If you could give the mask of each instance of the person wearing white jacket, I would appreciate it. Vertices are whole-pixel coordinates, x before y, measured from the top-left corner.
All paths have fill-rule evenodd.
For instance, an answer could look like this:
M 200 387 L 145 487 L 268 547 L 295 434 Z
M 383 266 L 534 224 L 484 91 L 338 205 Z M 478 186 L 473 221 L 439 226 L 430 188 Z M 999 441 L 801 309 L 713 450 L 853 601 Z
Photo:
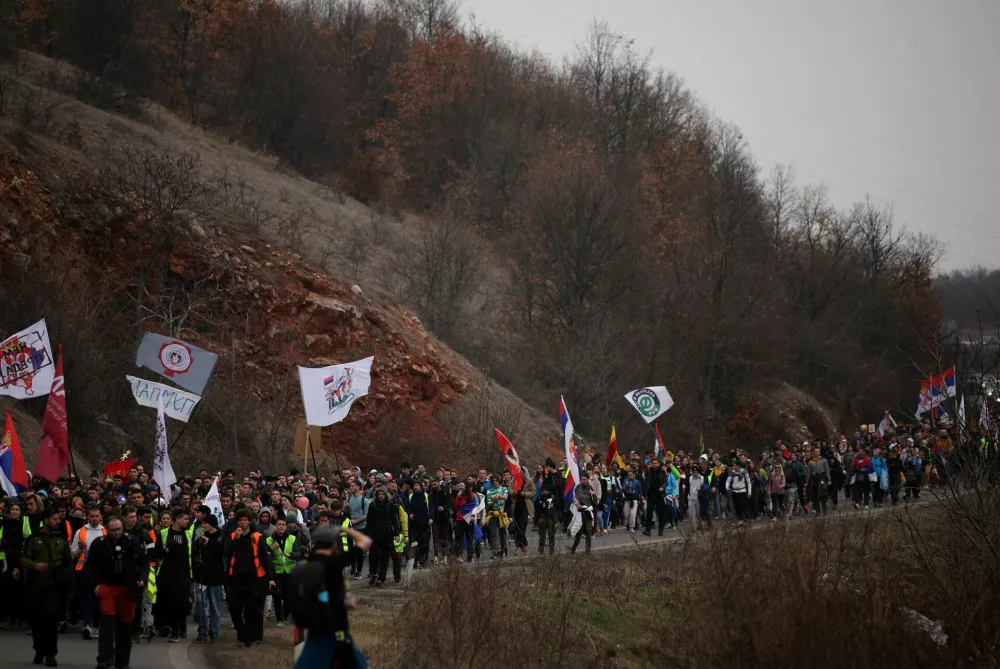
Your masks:
M 84 639 L 96 639 L 98 635 L 97 629 L 94 625 L 96 603 L 94 589 L 89 583 L 87 573 L 83 568 L 90 548 L 95 540 L 107 534 L 102 522 L 102 515 L 100 509 L 96 504 L 87 508 L 87 523 L 75 534 L 71 543 L 71 555 L 75 562 L 76 584 L 76 596 L 82 614 L 83 622 L 82 635 Z

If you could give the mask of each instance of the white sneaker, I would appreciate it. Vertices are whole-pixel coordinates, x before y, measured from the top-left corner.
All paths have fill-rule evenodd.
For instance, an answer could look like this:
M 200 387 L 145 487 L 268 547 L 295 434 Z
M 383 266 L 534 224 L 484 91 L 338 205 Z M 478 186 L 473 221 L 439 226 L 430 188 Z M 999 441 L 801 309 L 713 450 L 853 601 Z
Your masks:
M 276 627 L 281 628 L 283 628 L 285 625 L 286 624 L 282 621 L 280 621 L 276 623 Z

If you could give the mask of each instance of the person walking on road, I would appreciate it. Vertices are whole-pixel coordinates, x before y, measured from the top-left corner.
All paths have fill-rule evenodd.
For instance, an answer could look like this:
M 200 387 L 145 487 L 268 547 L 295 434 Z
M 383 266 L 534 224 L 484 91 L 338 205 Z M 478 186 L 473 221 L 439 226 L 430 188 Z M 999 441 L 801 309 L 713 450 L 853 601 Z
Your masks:
M 263 644 L 263 631 L 264 602 L 269 588 L 275 588 L 272 563 L 263 535 L 258 532 L 250 532 L 250 512 L 242 508 L 236 515 L 237 526 L 224 550 L 224 562 L 228 565 L 230 609 L 236 629 L 238 641 L 246 647 Z
M 584 471 L 581 475 L 581 482 L 574 488 L 574 503 L 580 515 L 582 523 L 580 528 L 575 534 L 574 541 L 570 552 L 575 554 L 581 538 L 585 538 L 585 552 L 590 554 L 592 545 L 593 522 L 595 501 L 590 483 L 590 478 L 588 473 Z
M 278 517 L 273 534 L 266 539 L 266 543 L 272 554 L 272 560 L 276 587 L 273 595 L 275 618 L 278 627 L 283 627 L 288 615 L 287 608 L 284 604 L 288 584 L 287 579 L 297 561 L 302 558 L 302 551 L 296 536 L 287 533 L 287 523 L 285 518 Z
M 28 572 L 27 588 L 31 610 L 31 629 L 35 653 L 34 664 L 44 664 L 49 667 L 56 667 L 58 625 L 65 614 L 68 597 L 72 594 L 73 580 L 73 564 L 68 540 L 61 531 L 60 511 L 53 507 L 45 513 L 42 529 L 25 538 L 20 563 L 24 571 Z
M 94 541 L 107 533 L 102 523 L 102 516 L 100 508 L 94 504 L 87 508 L 87 522 L 74 537 L 74 541 L 71 547 L 71 555 L 76 561 L 75 567 L 76 575 L 76 594 L 83 621 L 82 635 L 84 639 L 91 639 L 98 636 L 98 632 L 94 625 L 96 618 L 96 600 L 93 592 L 94 586 L 84 569 L 86 558 L 90 548 Z
M 132 644 L 132 623 L 136 613 L 135 594 L 145 589 L 149 566 L 145 556 L 144 544 L 124 532 L 122 521 L 114 515 L 105 520 L 107 534 L 95 540 L 90 549 L 85 568 L 91 582 L 96 584 L 95 591 L 101 616 L 98 643 L 97 667 L 108 669 L 112 667 L 123 669 L 128 668 Z
M 187 616 L 189 611 L 192 574 L 193 528 L 188 525 L 190 516 L 187 511 L 177 510 L 171 516 L 171 524 L 167 527 L 163 527 L 156 536 L 157 542 L 157 596 L 160 608 L 158 623 L 169 629 L 168 642 L 177 643 L 186 634 Z
M 224 545 L 224 537 L 218 526 L 218 520 L 213 514 L 207 514 L 202 520 L 203 535 L 195 542 L 194 573 L 196 588 L 196 605 L 199 612 L 197 642 L 215 642 L 220 635 L 223 594 L 225 580 Z

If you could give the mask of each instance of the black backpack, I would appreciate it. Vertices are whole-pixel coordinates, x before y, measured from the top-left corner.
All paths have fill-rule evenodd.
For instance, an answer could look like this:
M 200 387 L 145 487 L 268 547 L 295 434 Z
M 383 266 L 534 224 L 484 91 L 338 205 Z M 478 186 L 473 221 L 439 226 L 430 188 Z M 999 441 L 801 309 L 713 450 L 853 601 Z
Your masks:
M 327 581 L 326 567 L 323 560 L 311 560 L 297 565 L 289 575 L 285 603 L 297 628 L 313 629 L 327 627 L 332 623 L 333 617 Z

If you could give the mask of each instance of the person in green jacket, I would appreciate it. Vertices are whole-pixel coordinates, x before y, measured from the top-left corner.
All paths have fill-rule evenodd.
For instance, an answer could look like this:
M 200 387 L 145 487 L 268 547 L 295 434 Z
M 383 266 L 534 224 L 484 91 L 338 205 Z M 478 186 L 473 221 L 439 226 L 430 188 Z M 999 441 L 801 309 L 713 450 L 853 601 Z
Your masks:
M 57 666 L 57 630 L 65 611 L 68 598 L 72 594 L 73 578 L 73 563 L 68 542 L 61 529 L 61 520 L 58 508 L 54 506 L 43 514 L 42 531 L 34 532 L 25 540 L 20 560 L 22 568 L 28 573 L 28 589 L 31 605 L 31 628 L 35 653 L 34 663 L 52 667 Z
M 277 623 L 277 627 L 283 627 L 288 616 L 284 602 L 287 589 L 287 580 L 297 561 L 302 559 L 302 553 L 303 543 L 299 541 L 297 536 L 287 532 L 287 519 L 279 516 L 276 521 L 273 534 L 266 539 L 266 545 L 272 552 L 272 561 L 275 578 L 276 588 L 273 594 L 274 610 Z

